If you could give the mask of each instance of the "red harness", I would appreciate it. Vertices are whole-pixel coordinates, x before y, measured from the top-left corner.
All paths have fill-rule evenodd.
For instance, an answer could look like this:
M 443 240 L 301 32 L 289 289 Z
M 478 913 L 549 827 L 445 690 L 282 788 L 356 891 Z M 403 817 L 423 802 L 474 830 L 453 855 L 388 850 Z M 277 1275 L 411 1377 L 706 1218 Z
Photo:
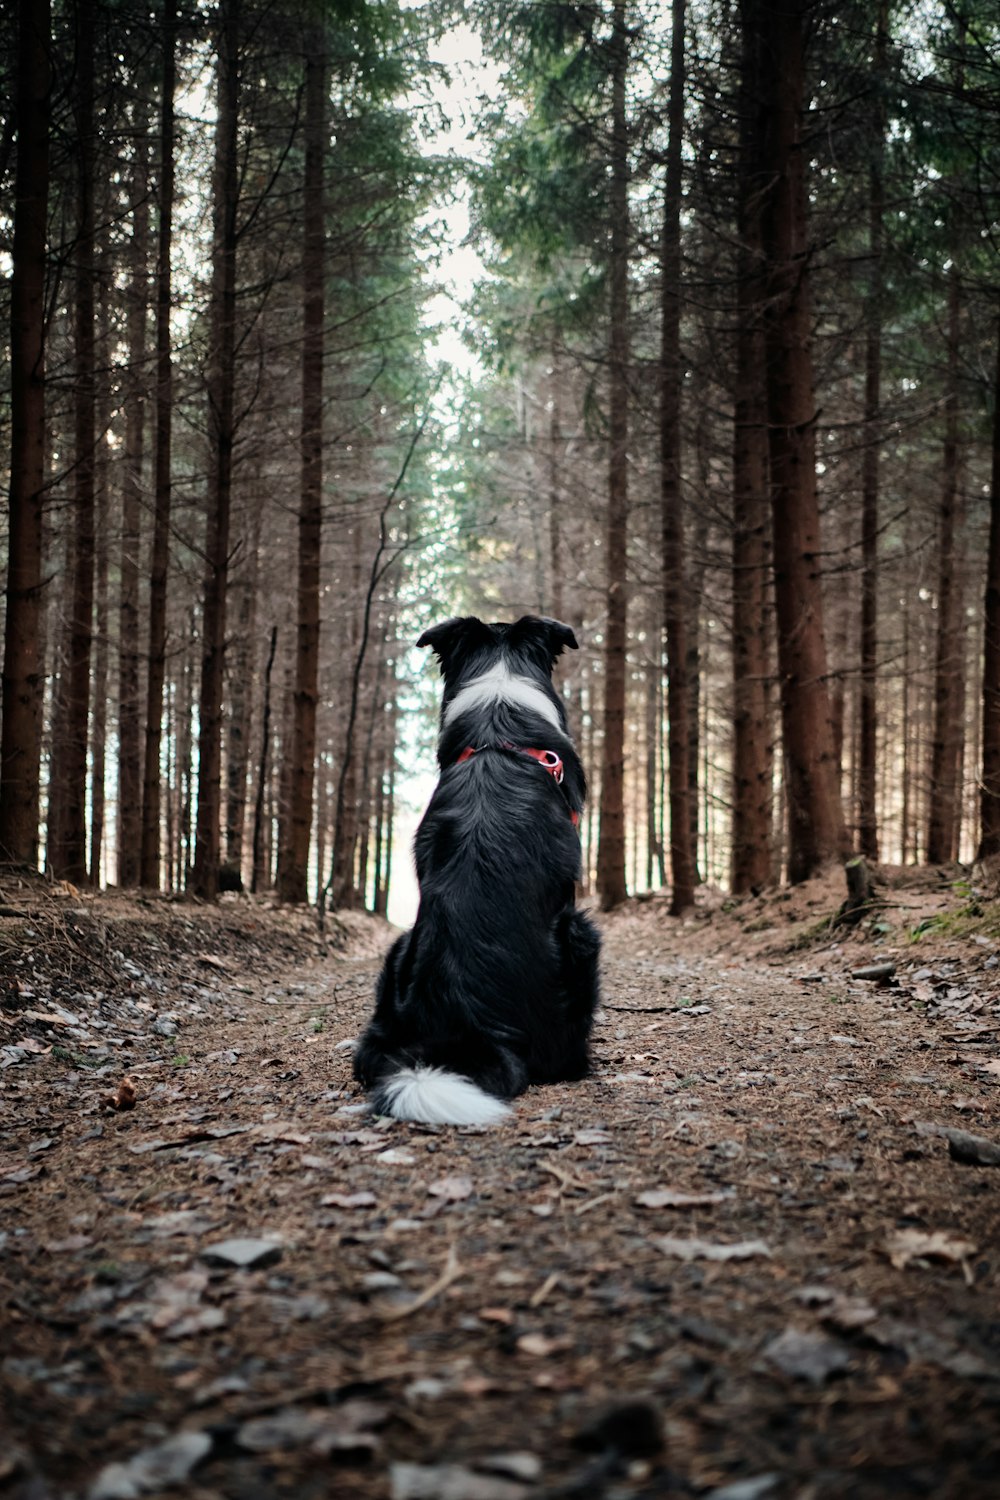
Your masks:
M 562 758 L 553 750 L 505 745 L 501 748 L 513 750 L 533 758 L 553 777 L 558 786 L 564 781 L 564 768 Z M 468 760 L 477 753 L 477 747 L 468 746 L 458 756 L 455 764 L 460 764 Z M 575 809 L 569 809 L 571 821 L 574 827 L 579 827 L 580 815 Z

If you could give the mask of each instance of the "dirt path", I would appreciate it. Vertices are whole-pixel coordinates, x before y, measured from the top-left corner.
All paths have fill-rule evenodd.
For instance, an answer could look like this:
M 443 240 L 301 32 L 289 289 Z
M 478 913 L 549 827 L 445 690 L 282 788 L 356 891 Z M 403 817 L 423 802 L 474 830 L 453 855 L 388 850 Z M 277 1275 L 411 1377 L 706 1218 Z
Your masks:
M 481 1133 L 403 1126 L 359 1113 L 346 1046 L 368 1012 L 375 958 L 260 954 L 201 955 L 186 982 L 176 973 L 137 1010 L 99 1004 L 27 998 L 38 1015 L 64 1010 L 78 1021 L 15 1026 L 9 1004 L 0 1043 L 33 1034 L 36 1046 L 4 1069 L 0 1203 L 0 1492 L 26 1500 L 178 1493 L 194 1497 L 520 1500 L 553 1495 L 767 1497 L 996 1496 L 1000 1482 L 1000 1170 L 953 1161 L 939 1126 L 1000 1140 L 996 942 L 966 938 L 897 951 L 893 986 L 849 978 L 868 947 L 776 952 L 725 915 L 680 928 L 650 906 L 607 924 L 604 1011 L 595 1037 L 595 1078 L 583 1085 L 532 1090 L 507 1126 Z M 137 1084 L 136 1109 L 113 1114 L 100 1101 L 126 1070 Z M 211 1251 L 231 1239 L 257 1241 L 243 1270 Z M 103 1071 L 79 1066 L 93 1035 Z

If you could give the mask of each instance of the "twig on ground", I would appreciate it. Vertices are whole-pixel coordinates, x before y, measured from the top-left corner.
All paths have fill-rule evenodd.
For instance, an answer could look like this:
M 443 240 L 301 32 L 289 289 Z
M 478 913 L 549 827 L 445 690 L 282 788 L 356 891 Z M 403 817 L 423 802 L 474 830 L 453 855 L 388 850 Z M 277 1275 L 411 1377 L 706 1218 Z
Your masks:
M 395 1321 L 410 1315 L 429 1303 L 463 1274 L 463 1269 L 458 1260 L 454 1242 L 449 1248 L 444 1268 L 439 1277 L 425 1288 L 412 1302 L 401 1307 L 384 1310 L 380 1315 L 384 1321 Z
M 560 1281 L 559 1273 L 552 1272 L 530 1297 L 529 1304 L 533 1309 L 539 1307 L 549 1294 Z

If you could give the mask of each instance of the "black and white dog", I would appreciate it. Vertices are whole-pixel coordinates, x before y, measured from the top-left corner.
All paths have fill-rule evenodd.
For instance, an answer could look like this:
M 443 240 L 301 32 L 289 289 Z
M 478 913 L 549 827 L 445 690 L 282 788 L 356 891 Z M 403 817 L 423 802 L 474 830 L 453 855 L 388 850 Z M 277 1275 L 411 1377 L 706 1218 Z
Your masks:
M 438 751 L 441 776 L 414 841 L 420 900 L 416 924 L 391 947 L 378 982 L 375 1014 L 354 1054 L 354 1072 L 378 1112 L 425 1123 L 491 1124 L 509 1113 L 506 1103 L 532 1083 L 580 1079 L 588 1072 L 588 1039 L 598 995 L 599 935 L 573 902 L 580 866 L 579 817 L 584 804 L 585 780 L 551 676 L 556 656 L 577 644 L 572 628 L 553 620 L 527 615 L 513 624 L 487 624 L 473 617 L 448 620 L 424 632 L 417 644 L 434 648 L 445 680 Z

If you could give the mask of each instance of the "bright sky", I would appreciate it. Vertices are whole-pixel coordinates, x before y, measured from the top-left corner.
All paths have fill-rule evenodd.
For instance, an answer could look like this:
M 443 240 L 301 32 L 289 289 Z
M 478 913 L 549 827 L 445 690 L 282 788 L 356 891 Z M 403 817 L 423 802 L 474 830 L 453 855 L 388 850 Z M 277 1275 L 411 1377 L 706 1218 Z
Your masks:
M 468 193 L 464 190 L 455 201 L 436 206 L 428 215 L 428 222 L 443 223 L 448 241 L 436 276 L 447 288 L 433 297 L 428 304 L 428 323 L 434 331 L 429 346 L 430 357 L 452 368 L 460 378 L 478 369 L 478 356 L 462 340 L 461 329 L 466 317 L 463 306 L 485 269 L 475 246 L 466 243 L 469 230 Z M 468 26 L 459 23 L 431 49 L 432 60 L 448 68 L 449 82 L 441 85 L 436 96 L 451 124 L 429 143 L 433 152 L 466 158 L 477 155 L 478 147 L 473 135 L 476 99 L 484 92 L 494 93 L 499 81 L 499 71 L 483 58 L 477 34 Z M 404 760 L 397 786 L 397 802 L 393 842 L 393 861 L 388 913 L 390 921 L 404 927 L 413 924 L 418 902 L 418 892 L 412 857 L 412 838 L 436 782 L 436 764 L 424 750 L 408 768 L 408 746 L 400 746 Z M 438 415 L 446 422 L 453 408 L 454 387 L 446 373 L 437 397 Z M 408 670 L 413 676 L 437 671 L 427 652 L 411 650 Z M 441 612 L 447 614 L 449 606 L 444 601 Z

